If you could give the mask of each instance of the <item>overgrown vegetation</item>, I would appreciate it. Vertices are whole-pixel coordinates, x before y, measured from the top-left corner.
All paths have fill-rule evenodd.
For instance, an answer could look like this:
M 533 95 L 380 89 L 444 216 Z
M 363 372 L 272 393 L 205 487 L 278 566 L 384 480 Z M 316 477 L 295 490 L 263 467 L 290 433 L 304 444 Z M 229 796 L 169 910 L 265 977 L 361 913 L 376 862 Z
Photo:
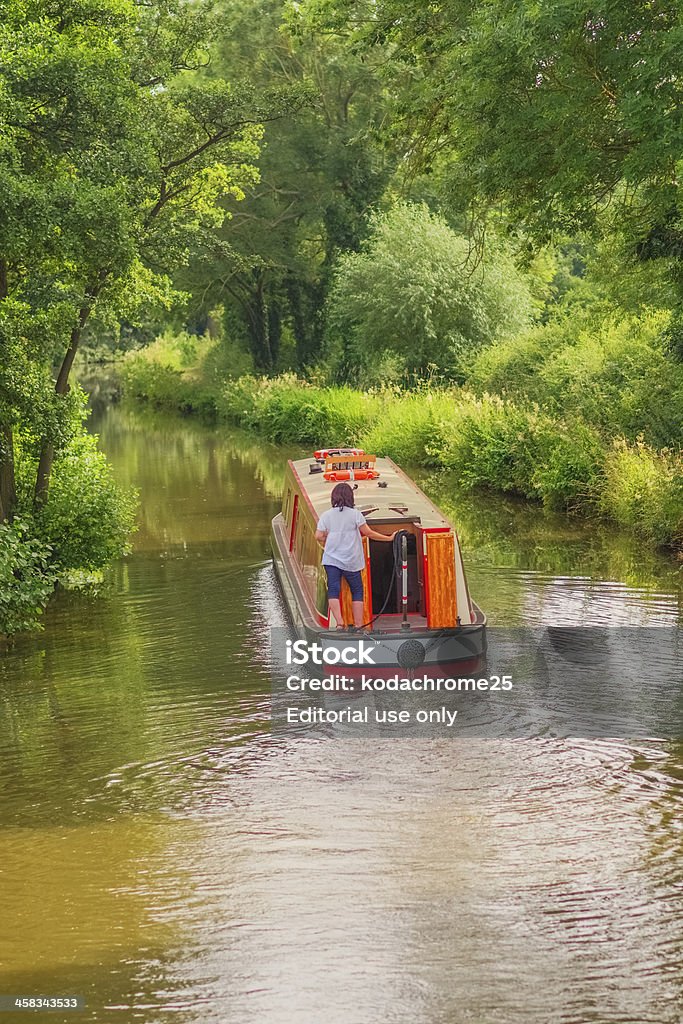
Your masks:
M 8 635 L 24 630 L 39 628 L 42 611 L 55 585 L 56 573 L 50 564 L 50 548 L 35 538 L 23 520 L 15 518 L 13 523 L 0 523 L 0 633 Z
M 656 544 L 677 545 L 683 542 L 683 459 L 679 453 L 658 451 L 640 439 L 619 438 L 610 442 L 602 431 L 573 415 L 569 420 L 550 414 L 537 405 L 521 405 L 510 399 L 485 393 L 479 395 L 464 388 L 420 389 L 408 392 L 390 388 L 361 391 L 347 386 L 316 386 L 291 374 L 275 378 L 244 376 L 226 380 L 211 402 L 212 411 L 218 418 L 256 431 L 271 442 L 316 445 L 327 443 L 358 445 L 406 463 L 448 469 L 463 487 L 487 487 L 537 500 L 551 508 L 610 518 Z M 127 387 L 132 394 L 142 397 L 141 382 L 147 391 L 145 397 L 163 407 L 178 408 L 173 388 L 149 389 L 149 363 L 140 357 L 127 366 Z M 200 384 L 169 368 L 156 367 L 182 391 L 184 411 L 207 411 L 207 393 Z
M 398 204 L 388 211 L 370 218 L 370 234 L 359 252 L 348 252 L 339 256 L 327 307 L 327 360 L 337 378 L 359 380 L 368 375 L 376 361 L 386 364 L 386 357 L 393 357 L 396 368 L 423 376 L 430 365 L 454 373 L 473 352 L 500 337 L 514 336 L 531 321 L 532 302 L 528 280 L 516 267 L 508 248 L 502 244 L 490 248 L 479 262 L 467 238 L 455 233 L 442 218 L 435 216 L 423 205 Z
M 14 460 L 16 487 L 16 511 L 11 521 L 0 524 L 0 636 L 39 627 L 42 610 L 57 584 L 70 586 L 99 581 L 104 567 L 127 550 L 137 508 L 136 494 L 117 485 L 105 456 L 97 447 L 97 438 L 83 430 L 85 411 L 82 393 L 74 388 L 59 459 L 55 462 L 48 499 L 37 507 L 33 500 L 33 484 L 40 453 L 40 440 L 26 431 L 15 435 Z
M 278 442 L 358 441 L 409 462 L 450 468 L 467 487 L 490 487 L 591 516 L 607 516 L 661 545 L 681 541 L 681 441 L 683 425 L 683 233 L 678 186 L 683 143 L 675 122 L 683 73 L 677 5 L 610 5 L 597 15 L 575 0 L 525 8 L 493 1 L 426 5 L 419 0 L 196 0 L 107 0 L 67 6 L 5 0 L 0 35 L 0 171 L 4 214 L 0 228 L 0 514 L 8 566 L 25 545 L 28 558 L 5 578 L 38 596 L 40 574 L 101 565 L 120 551 L 132 513 L 82 429 L 70 375 L 81 346 L 95 359 L 123 349 L 122 370 L 129 393 L 156 404 L 240 423 Z

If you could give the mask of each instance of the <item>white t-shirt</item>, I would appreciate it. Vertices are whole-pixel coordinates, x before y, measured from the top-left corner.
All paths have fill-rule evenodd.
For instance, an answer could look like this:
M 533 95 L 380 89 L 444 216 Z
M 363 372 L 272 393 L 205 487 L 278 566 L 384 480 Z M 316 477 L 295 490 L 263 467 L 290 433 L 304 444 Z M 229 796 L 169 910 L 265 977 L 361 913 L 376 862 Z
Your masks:
M 317 530 L 328 533 L 322 559 L 322 565 L 331 565 L 349 571 L 357 571 L 365 568 L 365 557 L 359 527 L 365 524 L 365 518 L 358 509 L 346 507 L 340 508 L 334 507 L 323 513 L 317 525 Z

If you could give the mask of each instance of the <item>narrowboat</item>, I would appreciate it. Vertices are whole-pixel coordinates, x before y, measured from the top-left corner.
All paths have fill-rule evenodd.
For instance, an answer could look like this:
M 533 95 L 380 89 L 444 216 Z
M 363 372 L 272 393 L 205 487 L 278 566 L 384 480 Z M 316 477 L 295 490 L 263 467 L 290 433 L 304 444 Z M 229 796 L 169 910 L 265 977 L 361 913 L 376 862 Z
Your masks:
M 486 616 L 469 595 L 458 536 L 452 524 L 392 459 L 368 454 L 361 449 L 330 448 L 317 450 L 311 458 L 287 462 L 281 512 L 272 520 L 271 539 L 274 565 L 296 633 L 310 642 L 334 643 L 347 641 L 353 622 L 351 596 L 345 580 L 342 585 L 341 600 L 343 623 L 336 623 L 328 607 L 326 574 L 315 532 L 320 515 L 331 507 L 330 492 L 338 481 L 347 480 L 354 489 L 355 504 L 374 532 L 390 534 L 399 531 L 392 544 L 362 537 L 365 552 L 364 585 L 364 638 L 374 643 L 373 663 L 392 668 L 436 670 L 445 666 L 472 668 L 482 663 L 486 645 Z

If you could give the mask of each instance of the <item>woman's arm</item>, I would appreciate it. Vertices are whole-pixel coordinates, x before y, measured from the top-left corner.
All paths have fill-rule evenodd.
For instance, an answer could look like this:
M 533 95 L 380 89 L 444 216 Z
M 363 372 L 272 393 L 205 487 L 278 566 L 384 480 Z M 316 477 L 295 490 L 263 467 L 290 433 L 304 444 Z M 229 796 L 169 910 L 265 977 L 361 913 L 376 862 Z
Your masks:
M 367 524 L 364 524 L 359 527 L 359 531 L 362 536 L 375 540 L 380 541 L 392 542 L 398 530 L 388 535 L 376 532 L 370 528 Z
M 320 545 L 324 547 L 328 536 L 328 532 L 324 531 L 316 530 L 315 535 L 315 539 Z

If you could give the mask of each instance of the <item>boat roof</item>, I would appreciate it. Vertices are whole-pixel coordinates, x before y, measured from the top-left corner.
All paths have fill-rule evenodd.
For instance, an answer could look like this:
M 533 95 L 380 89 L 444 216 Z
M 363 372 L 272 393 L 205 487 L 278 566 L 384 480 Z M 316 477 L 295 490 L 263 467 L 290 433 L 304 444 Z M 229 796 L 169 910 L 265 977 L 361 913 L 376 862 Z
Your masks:
M 365 508 L 372 509 L 366 516 L 367 523 L 395 523 L 419 521 L 423 527 L 452 529 L 452 525 L 441 512 L 420 489 L 389 457 L 378 457 L 375 466 L 380 479 L 349 481 L 352 487 L 356 483 L 355 495 L 355 506 L 363 512 Z M 335 483 L 325 480 L 322 472 L 309 473 L 310 467 L 315 464 L 315 459 L 311 457 L 292 461 L 292 465 L 304 492 L 310 500 L 317 518 L 330 507 L 330 496 Z

